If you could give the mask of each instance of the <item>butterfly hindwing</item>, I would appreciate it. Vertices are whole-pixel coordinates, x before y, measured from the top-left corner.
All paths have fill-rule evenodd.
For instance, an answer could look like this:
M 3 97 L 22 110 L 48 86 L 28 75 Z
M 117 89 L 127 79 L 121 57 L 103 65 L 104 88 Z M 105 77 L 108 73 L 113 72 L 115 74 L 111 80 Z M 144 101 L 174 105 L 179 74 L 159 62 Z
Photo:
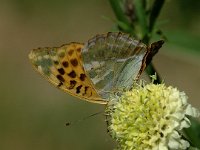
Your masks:
M 106 103 L 100 97 L 94 88 L 93 85 L 90 80 L 87 76 L 83 67 L 81 56 L 81 52 L 83 45 L 84 44 L 74 43 L 70 43 L 57 48 L 43 48 L 32 50 L 32 51 L 29 56 L 30 59 L 33 64 L 33 65 L 37 71 L 47 78 L 47 80 L 57 87 L 72 95 L 88 101 L 99 103 Z
M 147 53 L 147 49 L 146 45 L 135 39 L 126 34 L 119 32 L 109 32 L 109 33 L 96 36 L 87 42 L 83 48 L 83 62 L 86 72 L 92 81 L 99 95 L 105 99 L 109 97 L 109 92 L 118 90 L 125 87 L 127 88 L 131 87 L 134 81 L 139 76 L 141 72 L 141 68 L 143 68 L 145 56 Z

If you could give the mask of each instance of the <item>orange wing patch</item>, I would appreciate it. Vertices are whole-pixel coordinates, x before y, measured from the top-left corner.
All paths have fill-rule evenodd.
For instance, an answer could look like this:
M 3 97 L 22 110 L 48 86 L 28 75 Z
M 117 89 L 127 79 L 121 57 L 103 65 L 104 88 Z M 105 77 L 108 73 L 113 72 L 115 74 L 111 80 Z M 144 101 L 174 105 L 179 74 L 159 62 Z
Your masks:
M 52 48 L 38 49 L 34 50 L 30 53 L 29 57 L 37 71 L 39 71 L 43 76 L 47 77 L 48 81 L 52 83 L 59 88 L 72 95 L 88 101 L 96 103 L 105 104 L 105 100 L 102 100 L 100 96 L 97 93 L 93 86 L 93 84 L 87 76 L 83 67 L 83 63 L 81 57 L 81 50 L 83 46 L 83 44 L 75 43 L 69 43 L 71 44 L 64 45 L 58 48 Z

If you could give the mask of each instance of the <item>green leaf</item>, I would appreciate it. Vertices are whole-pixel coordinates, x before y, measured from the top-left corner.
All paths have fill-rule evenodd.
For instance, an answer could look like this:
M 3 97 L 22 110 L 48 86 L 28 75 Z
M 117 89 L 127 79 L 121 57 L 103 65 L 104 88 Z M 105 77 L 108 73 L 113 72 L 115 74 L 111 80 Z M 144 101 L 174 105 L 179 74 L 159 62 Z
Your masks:
M 120 27 L 122 31 L 128 33 L 132 35 L 134 35 L 134 33 L 132 29 L 133 28 L 129 28 L 131 27 L 129 26 L 123 22 L 121 21 L 117 21 L 118 26 Z
M 135 0 L 134 2 L 135 6 L 135 11 L 137 18 L 138 18 L 140 27 L 141 27 L 142 35 L 143 39 L 147 34 L 148 32 L 147 19 L 146 12 L 145 8 L 144 1 L 139 0 Z
M 186 133 L 187 138 L 192 144 L 192 146 L 199 148 L 200 148 L 200 141 L 199 143 L 200 139 L 200 123 L 195 119 L 191 117 L 189 117 L 191 124 L 192 125 L 188 128 L 185 128 L 184 131 L 185 135 Z
M 161 80 L 160 76 L 156 70 L 152 63 L 151 63 L 147 66 L 146 71 L 150 78 L 153 78 L 150 76 L 152 76 L 156 75 L 156 79 L 153 80 L 154 85 L 155 84 L 159 84 L 162 83 L 162 78 Z
M 121 1 L 119 0 L 109 0 L 111 6 L 114 12 L 117 19 L 118 20 L 121 22 L 122 22 L 128 26 L 130 26 L 130 23 L 128 19 L 124 13 L 124 12 L 121 6 Z

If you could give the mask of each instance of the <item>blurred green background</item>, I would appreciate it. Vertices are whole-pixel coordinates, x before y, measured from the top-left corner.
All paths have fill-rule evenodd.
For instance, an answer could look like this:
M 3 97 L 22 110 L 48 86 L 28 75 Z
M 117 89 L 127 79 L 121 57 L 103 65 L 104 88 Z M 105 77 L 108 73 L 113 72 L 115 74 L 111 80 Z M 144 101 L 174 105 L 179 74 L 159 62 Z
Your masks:
M 114 148 L 115 144 L 108 134 L 106 128 L 105 118 L 102 114 L 73 125 L 66 127 L 65 123 L 71 121 L 80 119 L 97 112 L 104 110 L 104 106 L 93 104 L 79 100 L 55 88 L 37 74 L 32 68 L 27 56 L 31 49 L 42 47 L 58 46 L 72 41 L 85 42 L 95 34 L 109 32 L 113 26 L 113 21 L 106 20 L 104 16 L 114 19 L 115 18 L 110 6 L 108 0 L 59 0 L 55 1 L 43 0 L 38 1 L 34 0 L 1 0 L 0 7 L 0 62 L 1 66 L 0 91 L 0 150 L 62 150 L 66 149 L 81 150 L 109 150 Z M 184 91 L 188 94 L 190 103 L 195 107 L 200 108 L 200 44 L 200 14 L 199 16 L 200 1 L 182 0 L 168 0 L 165 4 L 157 25 L 163 32 L 167 36 L 168 40 L 153 61 L 158 71 L 168 85 L 173 85 Z

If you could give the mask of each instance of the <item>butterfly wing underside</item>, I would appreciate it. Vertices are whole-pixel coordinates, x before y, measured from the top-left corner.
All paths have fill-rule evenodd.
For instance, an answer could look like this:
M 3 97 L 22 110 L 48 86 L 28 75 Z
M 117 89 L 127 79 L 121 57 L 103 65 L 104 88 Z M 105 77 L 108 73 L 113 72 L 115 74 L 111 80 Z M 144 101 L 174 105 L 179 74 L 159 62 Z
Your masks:
M 118 91 L 125 88 L 129 89 L 137 78 L 141 73 L 145 67 L 145 60 L 147 53 L 147 49 L 146 45 L 135 39 L 126 34 L 118 32 L 118 33 L 111 32 L 101 35 L 97 35 L 87 42 L 83 48 L 82 53 L 84 67 L 88 76 L 89 76 L 93 83 L 95 88 L 100 96 L 104 98 L 104 99 L 108 99 L 110 92 Z
M 83 63 L 81 59 L 81 51 L 83 47 L 83 44 L 77 43 L 70 43 L 57 48 L 41 48 L 33 50 L 31 52 L 29 55 L 29 59 L 30 59 L 35 69 L 41 74 L 45 77 L 47 78 L 47 80 L 57 87 L 72 95 L 91 102 L 95 102 L 97 103 L 104 104 L 105 102 L 106 101 L 102 100 L 98 93 L 97 93 L 90 80 L 87 76 L 83 67 Z

